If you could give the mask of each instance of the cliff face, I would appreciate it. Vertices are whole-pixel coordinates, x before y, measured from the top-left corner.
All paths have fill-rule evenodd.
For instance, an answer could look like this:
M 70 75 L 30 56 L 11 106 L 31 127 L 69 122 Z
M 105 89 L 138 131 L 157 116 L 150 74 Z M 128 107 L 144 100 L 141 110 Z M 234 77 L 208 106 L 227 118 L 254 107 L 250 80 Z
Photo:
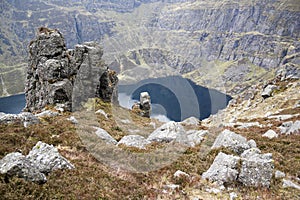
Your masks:
M 259 77 L 283 66 L 299 71 L 300 29 L 299 19 L 300 15 L 300 7 L 298 1 L 290 0 L 283 2 L 275 0 L 255 1 L 248 2 L 244 1 L 235 2 L 229 1 L 211 1 L 203 0 L 199 1 L 171 0 L 166 1 L 156 0 L 146 0 L 116 1 L 110 0 L 100 1 L 59 1 L 53 0 L 45 2 L 29 1 L 16 1 L 6 0 L 1 2 L 0 6 L 2 22 L 0 32 L 0 60 L 2 64 L 0 68 L 0 75 L 4 83 L 0 89 L 0 95 L 17 93 L 22 91 L 21 84 L 13 87 L 8 87 L 16 77 L 25 78 L 20 64 L 24 62 L 27 55 L 27 45 L 34 36 L 36 27 L 45 26 L 59 29 L 66 37 L 67 48 L 88 41 L 101 41 L 105 53 L 103 58 L 113 68 L 120 71 L 120 79 L 122 83 L 130 83 L 151 77 L 182 74 L 205 86 L 221 89 L 221 86 L 205 73 L 211 69 L 218 73 L 211 76 L 222 80 L 222 88 L 225 84 L 226 90 L 233 91 L 235 86 L 250 79 L 257 81 L 257 77 L 250 76 L 234 81 L 236 74 L 229 73 L 234 69 L 238 73 L 251 72 Z M 9 65 L 10 71 L 6 70 Z

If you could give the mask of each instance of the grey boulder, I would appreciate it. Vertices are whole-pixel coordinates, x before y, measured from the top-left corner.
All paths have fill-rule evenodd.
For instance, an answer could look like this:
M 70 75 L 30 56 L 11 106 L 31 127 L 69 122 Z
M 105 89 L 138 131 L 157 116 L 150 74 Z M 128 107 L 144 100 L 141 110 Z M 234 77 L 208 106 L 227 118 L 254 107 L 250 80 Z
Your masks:
M 211 180 L 210 181 L 218 183 L 219 185 L 223 185 L 225 183 L 230 183 L 237 180 L 238 174 L 238 164 L 240 159 L 238 156 L 228 155 L 222 152 L 220 152 L 215 158 L 213 163 L 207 171 L 202 174 L 202 178 L 207 179 Z
M 0 124 L 20 123 L 24 125 L 24 127 L 26 127 L 33 124 L 38 124 L 40 122 L 38 118 L 31 113 L 27 112 L 23 112 L 19 114 L 3 114 L 3 112 L 0 116 Z
M 46 182 L 47 180 L 45 175 L 39 171 L 39 170 L 30 160 L 20 153 L 16 152 L 8 154 L 4 157 L 4 158 L 0 160 L 0 174 L 4 174 L 10 178 L 11 177 L 16 176 L 20 178 L 23 178 L 28 181 L 35 182 L 41 184 Z
M 118 145 L 123 144 L 126 146 L 135 147 L 141 149 L 145 149 L 148 144 L 149 144 L 151 143 L 142 136 L 138 135 L 126 135 L 128 136 L 124 136 L 118 143 Z
M 233 132 L 228 130 L 224 130 L 219 134 L 211 148 L 213 149 L 216 148 L 223 147 L 228 148 L 239 154 L 248 149 L 256 146 L 255 142 L 253 140 L 249 140 L 248 143 L 246 138 Z
M 48 174 L 52 171 L 59 169 L 73 169 L 75 168 L 67 159 L 60 155 L 60 154 L 57 149 L 52 145 L 47 144 L 40 141 L 32 148 L 32 149 L 26 157 L 28 159 L 33 163 L 40 172 Z
M 147 140 L 151 142 L 168 142 L 175 141 L 181 144 L 184 144 L 188 143 L 188 139 L 186 133 L 184 129 L 181 124 L 173 121 L 171 121 L 169 122 L 164 124 L 153 132 L 148 136 Z
M 117 142 L 108 132 L 103 129 L 98 127 L 94 127 L 95 130 L 96 128 L 95 134 L 102 140 L 107 144 L 111 144 L 116 145 L 117 143 Z
M 254 148 L 252 149 L 246 150 L 241 156 L 242 164 L 241 169 L 238 180 L 246 186 L 251 186 L 258 187 L 260 186 L 265 187 L 269 187 L 270 185 L 271 180 L 274 168 L 274 162 L 272 158 L 272 154 L 269 153 L 265 154 L 260 154 L 260 151 Z

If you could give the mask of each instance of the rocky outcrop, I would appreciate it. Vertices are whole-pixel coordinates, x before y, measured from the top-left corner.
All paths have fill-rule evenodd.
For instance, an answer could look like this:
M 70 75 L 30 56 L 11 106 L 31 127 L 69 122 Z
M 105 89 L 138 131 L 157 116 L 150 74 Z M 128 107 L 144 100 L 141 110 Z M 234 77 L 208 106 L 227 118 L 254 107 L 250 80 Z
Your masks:
M 261 154 L 261 151 L 255 147 L 255 141 L 247 142 L 246 138 L 232 132 L 225 130 L 217 137 L 213 146 L 216 147 L 220 147 L 222 146 L 228 148 L 239 155 L 228 155 L 224 153 L 220 152 L 215 159 L 213 163 L 207 171 L 202 174 L 202 177 L 211 181 L 216 182 L 220 185 L 227 183 L 239 182 L 246 186 L 263 187 L 269 187 L 270 185 L 273 172 L 274 168 L 274 162 L 270 153 L 265 154 Z
M 263 90 L 261 94 L 261 96 L 265 99 L 272 96 L 273 93 L 276 88 L 277 88 L 276 85 L 267 85 Z
M 99 80 L 107 71 L 106 67 L 101 59 L 103 52 L 101 48 L 97 43 L 91 42 L 76 46 L 74 50 L 67 50 L 62 34 L 57 30 L 40 27 L 36 39 L 32 40 L 29 46 L 29 61 L 27 71 L 25 94 L 26 98 L 26 110 L 31 111 L 39 111 L 47 105 L 56 105 L 58 104 L 66 110 L 71 111 L 73 101 L 76 109 L 79 106 L 81 102 L 89 98 L 95 97 L 97 85 L 101 85 L 100 86 L 100 91 L 109 89 L 106 87 L 101 87 L 101 86 L 106 84 L 107 77 Z M 113 91 L 117 83 L 117 79 L 114 75 L 114 79 L 110 83 L 109 92 Z M 105 100 L 112 98 L 112 94 L 111 96 L 105 96 Z
M 40 184 L 44 183 L 48 180 L 45 175 L 55 170 L 62 169 L 74 169 L 74 166 L 65 158 L 61 156 L 56 148 L 43 142 L 39 141 L 32 149 L 26 157 L 20 153 L 16 152 L 8 154 L 2 159 L 0 161 L 0 173 L 5 175 L 8 178 L 15 176 L 20 177 L 18 178 L 23 178 L 28 181 L 35 182 Z
M 150 118 L 151 112 L 151 100 L 150 96 L 148 92 L 144 92 L 140 93 L 140 101 L 135 103 L 132 107 L 132 110 L 136 113 L 143 117 L 147 117 Z

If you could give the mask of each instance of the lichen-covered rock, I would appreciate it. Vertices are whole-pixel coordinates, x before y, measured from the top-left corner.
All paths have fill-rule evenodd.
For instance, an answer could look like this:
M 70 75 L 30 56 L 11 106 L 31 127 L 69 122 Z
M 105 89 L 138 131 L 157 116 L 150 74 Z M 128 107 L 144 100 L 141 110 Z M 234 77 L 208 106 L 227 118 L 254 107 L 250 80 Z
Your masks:
M 260 152 L 254 151 L 251 153 L 245 153 L 245 151 L 242 155 L 242 163 L 241 170 L 239 174 L 238 180 L 246 186 L 252 186 L 257 187 L 261 186 L 265 187 L 269 187 L 270 185 L 271 180 L 274 168 L 274 162 L 272 158 L 272 154 L 260 154 Z M 246 151 L 250 151 L 253 149 L 250 149 Z
M 45 175 L 39 171 L 39 169 L 32 163 L 30 159 L 26 158 L 25 156 L 20 153 L 16 152 L 8 154 L 4 157 L 4 158 L 0 160 L 0 173 L 5 175 L 9 178 L 15 176 L 20 177 L 18 178 L 23 178 L 28 181 L 35 182 L 41 184 L 46 182 L 47 180 Z
M 162 125 L 162 126 L 158 128 L 148 136 L 147 140 L 151 142 L 168 142 L 175 141 L 179 143 L 184 144 L 188 142 L 187 136 L 185 131 L 181 124 L 176 122 L 172 121 Z
M 151 143 L 142 136 L 138 135 L 126 135 L 128 136 L 124 136 L 118 143 L 118 145 L 123 144 L 126 146 L 139 148 L 140 149 L 145 149 L 148 144 L 149 144 Z
M 213 163 L 207 171 L 202 174 L 202 178 L 207 179 L 208 179 L 213 182 L 217 182 L 218 184 L 222 185 L 225 183 L 231 183 L 235 181 L 236 181 L 239 172 L 238 171 L 238 165 L 240 158 L 236 156 L 228 155 L 224 153 L 220 152 L 215 158 Z
M 60 154 L 57 149 L 52 145 L 47 144 L 40 141 L 32 148 L 32 149 L 26 157 L 28 159 L 29 159 L 40 172 L 48 174 L 52 171 L 59 169 L 73 169 L 75 168 L 67 159 L 60 155 Z
M 96 129 L 95 134 L 106 143 L 109 144 L 111 144 L 116 145 L 117 143 L 117 142 L 108 132 L 103 129 L 98 127 L 93 127 Z
M 233 132 L 228 130 L 224 130 L 219 134 L 211 148 L 213 149 L 214 148 L 225 147 L 230 149 L 239 154 L 240 154 L 244 151 L 250 148 L 250 146 L 246 138 Z

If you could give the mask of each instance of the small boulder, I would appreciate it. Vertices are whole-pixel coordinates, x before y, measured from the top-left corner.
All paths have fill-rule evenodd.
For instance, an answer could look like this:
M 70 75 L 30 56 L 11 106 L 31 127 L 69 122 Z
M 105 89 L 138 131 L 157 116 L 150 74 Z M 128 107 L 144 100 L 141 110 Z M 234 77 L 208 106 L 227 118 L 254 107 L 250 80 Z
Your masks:
M 272 96 L 272 95 L 274 91 L 277 87 L 276 85 L 267 85 L 263 90 L 261 94 L 261 96 L 265 99 Z
M 60 155 L 60 154 L 57 149 L 52 145 L 47 144 L 40 141 L 32 148 L 32 149 L 26 157 L 28 159 L 38 168 L 40 172 L 48 174 L 52 171 L 59 169 L 73 169 L 75 168 L 67 159 Z
M 106 119 L 108 119 L 108 115 L 104 110 L 100 109 L 96 111 L 95 114 L 99 114 L 103 115 Z
M 58 112 L 54 112 L 50 110 L 44 110 L 46 111 L 42 111 L 42 112 L 35 115 L 37 117 L 43 118 L 46 117 L 54 117 L 59 115 L 59 113 Z
M 266 137 L 270 139 L 277 138 L 278 136 L 278 135 L 275 131 L 271 130 L 269 130 L 261 136 Z
M 105 143 L 110 144 L 116 145 L 117 143 L 117 141 L 107 132 L 103 129 L 98 127 L 94 127 L 96 130 L 95 134 L 105 142 Z
M 153 132 L 148 136 L 147 140 L 151 142 L 167 142 L 176 141 L 179 143 L 187 143 L 188 141 L 187 136 L 184 129 L 181 124 L 173 121 L 171 121 L 169 122 L 164 124 Z
M 219 185 L 223 185 L 225 183 L 229 183 L 237 180 L 238 174 L 238 165 L 240 158 L 236 156 L 230 155 L 228 155 L 222 152 L 220 152 L 215 158 L 213 163 L 207 171 L 202 174 L 202 178 L 207 179 L 208 179 L 213 182 L 217 182 Z
M 176 178 L 184 178 L 182 177 L 186 178 L 189 178 L 190 176 L 190 175 L 180 170 L 178 170 L 174 173 L 173 177 Z
M 287 135 L 300 133 L 300 121 L 298 120 L 294 122 L 290 121 L 282 123 L 282 124 L 279 128 L 281 133 Z
M 297 184 L 289 180 L 285 179 L 283 179 L 283 188 L 293 188 L 299 190 L 300 190 L 300 185 Z
M 47 180 L 45 175 L 39 171 L 39 170 L 30 160 L 20 153 L 19 152 L 15 152 L 13 153 L 7 154 L 4 158 L 0 160 L 0 173 L 5 175 L 10 178 L 11 177 L 16 176 L 20 178 L 24 178 L 25 180 L 41 184 L 46 182 Z
M 190 117 L 186 119 L 181 122 L 179 122 L 183 125 L 196 125 L 194 126 L 199 125 L 200 121 L 198 118 L 191 116 L 193 117 Z
M 204 138 L 204 136 L 208 134 L 208 131 L 206 130 L 189 130 L 191 131 L 187 131 L 186 135 L 187 133 L 188 146 L 193 147 L 194 147 L 202 142 Z
M 276 179 L 284 178 L 285 177 L 285 173 L 281 171 L 277 170 L 276 169 L 275 176 Z
M 247 141 L 248 140 L 244 137 L 233 132 L 228 130 L 223 130 L 216 139 L 214 143 L 211 148 L 213 149 L 216 148 L 223 147 L 228 148 L 239 154 L 248 149 L 251 148 L 251 147 Z
M 151 143 L 142 136 L 138 135 L 126 135 L 128 136 L 124 136 L 118 143 L 118 145 L 123 144 L 127 146 L 134 147 L 141 149 L 146 149 L 146 146 Z

